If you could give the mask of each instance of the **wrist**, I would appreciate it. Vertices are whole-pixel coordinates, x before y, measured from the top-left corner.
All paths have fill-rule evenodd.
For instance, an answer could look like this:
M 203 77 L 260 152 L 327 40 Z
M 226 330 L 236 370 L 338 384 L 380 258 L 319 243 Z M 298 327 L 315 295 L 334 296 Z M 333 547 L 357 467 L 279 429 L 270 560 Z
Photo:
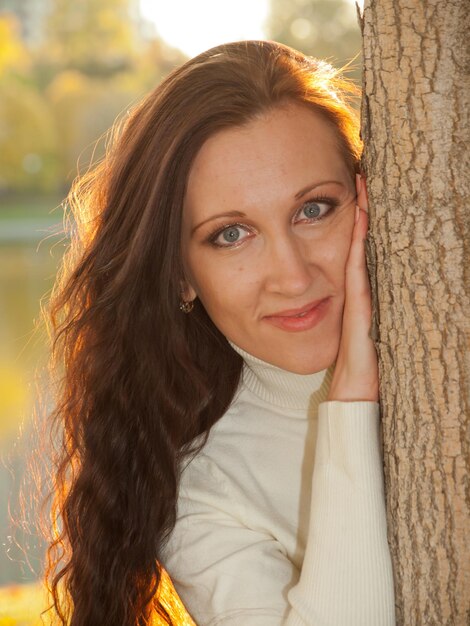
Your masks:
M 329 390 L 327 397 L 327 401 L 355 402 L 356 401 L 366 401 L 379 402 L 379 394 L 378 385 L 365 386 L 360 389 L 356 387 L 353 389 L 342 386 L 338 387 L 332 385 Z

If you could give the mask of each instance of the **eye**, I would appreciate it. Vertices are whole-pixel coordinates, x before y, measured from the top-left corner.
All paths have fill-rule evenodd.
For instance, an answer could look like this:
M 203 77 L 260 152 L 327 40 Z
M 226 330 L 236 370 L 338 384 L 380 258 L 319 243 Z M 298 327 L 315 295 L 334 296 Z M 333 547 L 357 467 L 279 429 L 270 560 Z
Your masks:
M 314 200 L 309 200 L 302 205 L 297 215 L 302 220 L 307 220 L 313 222 L 319 222 L 336 208 L 337 202 L 332 199 L 316 199 Z
M 249 232 L 246 227 L 239 224 L 232 224 L 217 230 L 216 232 L 209 236 L 209 241 L 214 245 L 220 247 L 230 247 L 242 241 L 248 237 L 242 237 L 243 233 L 249 236 Z

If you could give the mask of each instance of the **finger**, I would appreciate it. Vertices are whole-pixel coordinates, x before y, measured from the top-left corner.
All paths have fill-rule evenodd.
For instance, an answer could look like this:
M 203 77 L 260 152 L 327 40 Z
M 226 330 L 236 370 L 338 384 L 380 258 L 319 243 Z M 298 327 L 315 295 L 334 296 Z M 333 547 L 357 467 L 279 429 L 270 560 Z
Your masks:
M 347 264 L 351 263 L 357 267 L 365 266 L 365 238 L 367 237 L 368 223 L 368 213 L 357 205 L 356 206 L 356 219 L 353 230 L 352 237 Z
M 366 181 L 364 176 L 360 174 L 356 174 L 356 185 L 357 199 L 357 203 L 364 211 L 368 212 L 368 201 Z
M 365 238 L 367 234 L 368 220 L 368 214 L 359 208 L 359 220 L 354 224 L 353 234 L 346 267 L 346 297 L 352 306 L 357 310 L 368 311 L 370 306 L 370 286 L 365 255 Z

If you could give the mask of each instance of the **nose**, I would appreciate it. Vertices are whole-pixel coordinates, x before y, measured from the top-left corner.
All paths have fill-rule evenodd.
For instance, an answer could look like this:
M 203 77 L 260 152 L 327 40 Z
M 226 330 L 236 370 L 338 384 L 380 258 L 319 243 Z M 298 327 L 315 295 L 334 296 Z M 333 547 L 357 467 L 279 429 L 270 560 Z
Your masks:
M 265 260 L 266 274 L 265 289 L 270 292 L 281 294 L 285 296 L 292 297 L 303 295 L 310 287 L 312 278 L 309 269 L 309 264 L 305 249 L 292 233 L 291 235 L 278 240 L 269 246 L 267 257 Z

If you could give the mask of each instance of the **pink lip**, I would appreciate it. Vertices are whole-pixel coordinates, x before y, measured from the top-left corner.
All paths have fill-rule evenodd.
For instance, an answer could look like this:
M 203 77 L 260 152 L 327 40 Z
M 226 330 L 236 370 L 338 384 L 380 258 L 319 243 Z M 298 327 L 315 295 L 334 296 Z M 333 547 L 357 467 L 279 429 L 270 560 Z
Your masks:
M 293 332 L 297 332 L 312 329 L 326 315 L 330 299 L 329 297 L 308 304 L 301 308 L 297 309 L 282 311 L 270 316 L 265 316 L 263 320 L 281 329 Z M 301 317 L 295 317 L 302 313 L 306 313 Z
M 327 298 L 322 298 L 324 299 L 317 300 L 309 303 L 302 307 L 297 309 L 293 309 L 277 312 L 265 317 L 289 317 L 297 315 L 306 312 L 315 307 Z

